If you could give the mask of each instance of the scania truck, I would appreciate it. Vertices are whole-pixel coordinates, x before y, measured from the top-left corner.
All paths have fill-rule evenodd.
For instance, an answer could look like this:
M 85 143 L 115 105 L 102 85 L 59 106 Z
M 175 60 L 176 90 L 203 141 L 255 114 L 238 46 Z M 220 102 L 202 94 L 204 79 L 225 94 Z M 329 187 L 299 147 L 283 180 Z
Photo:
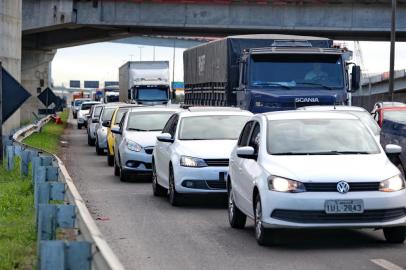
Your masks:
M 265 35 L 254 35 L 232 36 L 211 42 L 186 50 L 184 57 L 185 105 L 198 106 L 235 106 L 255 113 L 282 110 L 289 110 L 304 106 L 315 105 L 342 105 L 349 104 L 351 100 L 351 93 L 360 88 L 360 67 L 351 62 L 352 52 L 344 48 L 340 48 L 334 45 L 331 39 L 307 36 Z
M 119 83 L 120 93 L 119 98 L 121 102 L 125 102 L 148 105 L 167 104 L 170 100 L 171 96 L 170 94 L 169 71 L 169 61 L 129 61 L 119 68 Z

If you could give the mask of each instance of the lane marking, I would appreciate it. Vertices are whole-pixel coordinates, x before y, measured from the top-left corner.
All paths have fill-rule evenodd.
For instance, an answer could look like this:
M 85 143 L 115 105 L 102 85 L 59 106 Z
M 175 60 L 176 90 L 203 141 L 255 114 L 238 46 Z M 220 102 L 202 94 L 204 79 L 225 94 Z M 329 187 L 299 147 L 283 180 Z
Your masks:
M 373 259 L 370 261 L 381 267 L 387 270 L 405 270 L 405 269 L 391 262 L 384 259 Z

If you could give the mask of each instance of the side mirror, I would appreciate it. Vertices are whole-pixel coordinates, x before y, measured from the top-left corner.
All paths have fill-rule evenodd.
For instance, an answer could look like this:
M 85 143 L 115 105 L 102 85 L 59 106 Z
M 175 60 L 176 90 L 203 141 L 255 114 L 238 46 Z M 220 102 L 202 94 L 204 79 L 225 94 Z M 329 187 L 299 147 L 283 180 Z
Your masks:
M 102 122 L 102 126 L 106 127 L 110 127 L 111 121 L 109 120 L 105 120 Z
M 361 70 L 359 66 L 355 65 L 353 66 L 352 67 L 351 84 L 351 88 L 350 92 L 355 92 L 360 88 L 361 78 Z
M 387 144 L 385 147 L 385 151 L 387 155 L 399 155 L 401 153 L 402 149 L 402 147 L 398 145 L 392 144 Z
M 258 156 L 255 152 L 254 148 L 250 146 L 246 146 L 242 147 L 238 147 L 236 151 L 237 156 L 241 158 L 250 159 L 254 159 L 256 160 Z
M 92 121 L 92 123 L 99 123 L 99 119 L 97 118 L 93 118 Z
M 113 127 L 111 130 L 111 131 L 113 134 L 117 134 L 121 135 L 122 133 L 121 129 L 118 127 Z
M 157 136 L 157 140 L 161 142 L 166 142 L 173 143 L 174 141 L 174 140 L 171 135 L 172 134 L 167 133 L 163 133 Z

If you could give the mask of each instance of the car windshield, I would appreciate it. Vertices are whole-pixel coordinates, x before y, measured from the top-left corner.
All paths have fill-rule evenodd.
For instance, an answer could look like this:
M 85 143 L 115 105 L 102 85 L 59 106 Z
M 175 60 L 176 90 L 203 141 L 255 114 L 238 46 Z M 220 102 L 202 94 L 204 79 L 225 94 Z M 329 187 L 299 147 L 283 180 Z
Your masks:
M 139 89 L 137 99 L 143 101 L 158 101 L 167 100 L 167 91 L 166 89 L 152 88 L 148 88 L 146 89 Z
M 399 123 L 406 124 L 406 110 L 385 110 L 383 113 L 383 119 Z
M 129 111 L 128 110 L 127 108 L 121 108 L 123 109 L 118 109 L 118 110 L 115 117 L 115 123 L 113 124 L 117 125 L 121 122 L 123 115 L 124 117 L 125 112 Z
M 261 88 L 274 88 L 295 89 L 312 90 L 316 88 L 330 90 L 340 88 L 344 86 L 343 69 L 343 64 L 340 55 L 325 55 L 321 56 L 309 55 L 295 55 L 295 57 L 282 54 L 273 54 L 269 55 L 253 55 L 251 68 L 250 70 L 251 86 Z
M 90 100 L 75 100 L 75 104 L 74 102 L 75 106 L 79 106 L 84 102 L 89 101 Z
M 164 127 L 166 123 L 171 116 L 171 115 L 175 113 L 174 111 L 155 111 L 153 112 L 131 112 L 128 118 L 127 126 L 127 130 L 138 131 L 161 131 Z
M 101 119 L 102 121 L 111 120 L 112 116 L 112 114 L 115 112 L 113 111 L 117 108 L 104 108 L 103 112 L 102 113 L 102 119 Z
M 82 103 L 81 106 L 81 110 L 90 110 L 91 107 L 97 103 Z
M 267 149 L 269 154 L 274 155 L 324 155 L 347 154 L 376 154 L 381 152 L 373 136 L 358 119 L 287 119 L 285 120 L 272 120 L 268 121 Z
M 93 114 L 95 118 L 99 118 L 100 116 L 100 114 L 103 108 L 102 106 L 96 106 L 94 109 L 94 114 Z
M 350 111 L 348 112 L 360 118 L 361 121 L 367 126 L 371 129 L 374 134 L 374 135 L 379 136 L 380 134 L 380 128 L 376 121 L 372 118 L 371 114 L 365 111 Z
M 179 139 L 182 140 L 234 140 L 238 139 L 240 133 L 244 125 L 248 120 L 250 116 L 238 115 L 211 115 L 209 116 L 198 116 L 186 117 L 181 120 L 181 124 L 179 134 Z

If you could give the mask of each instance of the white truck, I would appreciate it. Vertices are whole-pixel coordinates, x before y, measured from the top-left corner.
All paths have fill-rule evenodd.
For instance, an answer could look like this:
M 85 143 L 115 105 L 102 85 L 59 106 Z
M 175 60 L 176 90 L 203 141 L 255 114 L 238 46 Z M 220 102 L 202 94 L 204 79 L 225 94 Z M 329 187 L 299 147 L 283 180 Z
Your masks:
M 129 61 L 119 68 L 119 77 L 120 101 L 123 102 L 148 105 L 167 104 L 170 102 L 171 97 L 170 93 L 169 70 L 169 61 Z

